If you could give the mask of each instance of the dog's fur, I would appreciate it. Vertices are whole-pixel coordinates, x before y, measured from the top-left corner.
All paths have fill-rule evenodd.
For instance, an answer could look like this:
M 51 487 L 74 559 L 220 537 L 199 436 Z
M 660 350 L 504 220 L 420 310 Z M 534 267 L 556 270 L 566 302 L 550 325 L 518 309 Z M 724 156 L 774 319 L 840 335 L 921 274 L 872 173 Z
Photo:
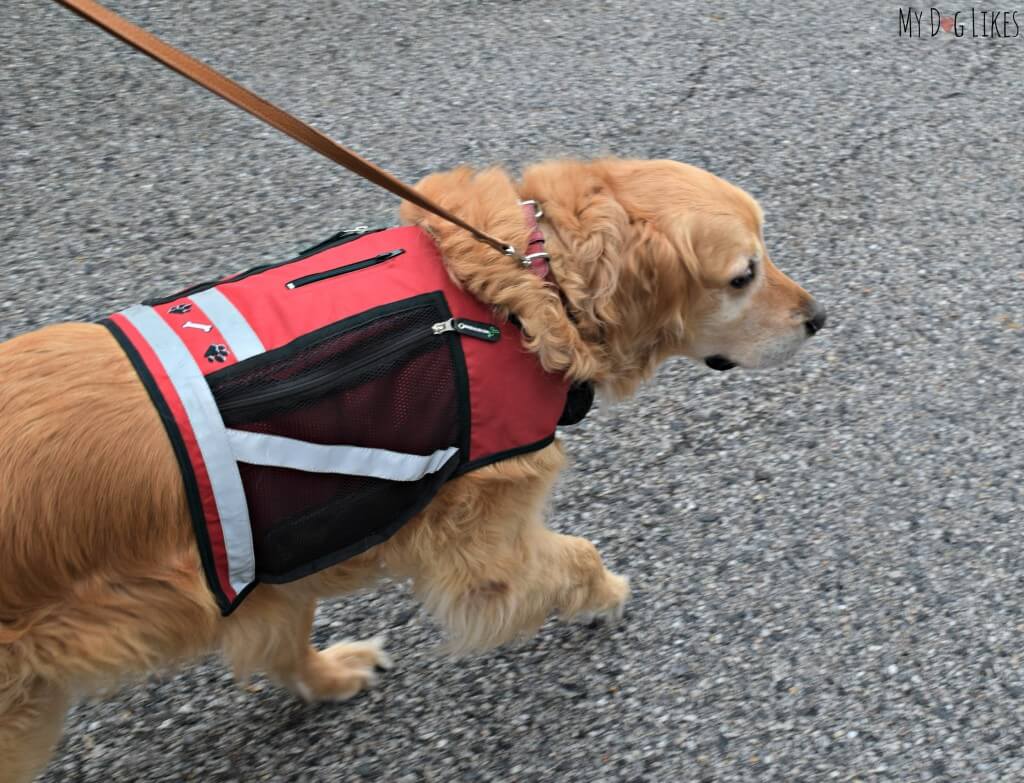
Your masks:
M 71 700 L 220 649 L 240 677 L 259 670 L 308 699 L 347 699 L 368 685 L 387 660 L 376 641 L 339 644 L 320 652 L 309 645 L 315 601 L 369 586 L 384 577 L 410 580 L 417 596 L 448 631 L 458 651 L 491 647 L 538 628 L 549 615 L 618 615 L 629 594 L 627 580 L 608 571 L 591 542 L 547 530 L 543 517 L 546 499 L 564 460 L 560 444 L 472 472 L 446 484 L 430 506 L 384 545 L 288 586 L 259 586 L 233 615 L 222 619 L 202 575 L 178 467 L 156 411 L 126 356 L 103 326 L 65 323 L 13 338 L 0 348 L 0 782 L 27 781 L 46 763 Z M 536 164 L 516 183 L 503 171 L 462 169 L 425 178 L 420 190 L 490 234 L 524 246 L 528 234 L 517 201 L 532 197 L 542 204 L 553 275 L 565 297 L 522 268 L 438 218 L 405 204 L 402 221 L 424 225 L 437 239 L 452 277 L 485 302 L 522 320 L 527 348 L 551 371 L 593 381 L 612 398 L 630 394 L 666 357 L 722 355 L 747 368 L 772 365 L 791 356 L 806 337 L 813 299 L 772 265 L 763 244 L 760 209 L 751 196 L 706 172 L 674 162 L 606 161 Z M 738 291 L 728 281 L 743 274 L 757 257 L 757 277 Z

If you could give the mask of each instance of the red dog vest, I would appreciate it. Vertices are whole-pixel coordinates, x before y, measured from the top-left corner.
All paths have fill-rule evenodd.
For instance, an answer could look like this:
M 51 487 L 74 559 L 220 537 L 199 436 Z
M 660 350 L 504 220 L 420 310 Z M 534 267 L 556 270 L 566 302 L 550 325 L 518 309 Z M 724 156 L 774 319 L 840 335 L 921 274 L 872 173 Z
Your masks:
M 291 581 L 342 561 L 386 540 L 427 504 L 447 479 L 507 457 L 549 445 L 567 402 L 568 382 L 543 370 L 535 356 L 525 351 L 515 325 L 495 323 L 489 308 L 458 287 L 447 274 L 435 244 L 421 228 L 346 231 L 288 261 L 266 265 L 119 312 L 104 321 L 132 360 L 165 424 L 180 465 L 207 581 L 226 615 L 256 583 Z

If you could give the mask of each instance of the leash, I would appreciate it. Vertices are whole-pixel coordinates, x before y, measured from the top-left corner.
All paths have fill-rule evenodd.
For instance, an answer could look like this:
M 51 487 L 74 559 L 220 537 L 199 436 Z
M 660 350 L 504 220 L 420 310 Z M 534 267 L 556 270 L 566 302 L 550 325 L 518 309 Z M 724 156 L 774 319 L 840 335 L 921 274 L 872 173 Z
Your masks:
M 534 268 L 534 259 L 519 255 L 513 247 L 477 229 L 380 168 L 285 111 L 270 103 L 204 63 L 195 59 L 92 0 L 54 0 L 61 5 L 167 67 L 261 120 L 325 157 L 397 196 L 454 224 L 470 233 L 474 238 L 505 255 L 516 259 L 525 267 Z

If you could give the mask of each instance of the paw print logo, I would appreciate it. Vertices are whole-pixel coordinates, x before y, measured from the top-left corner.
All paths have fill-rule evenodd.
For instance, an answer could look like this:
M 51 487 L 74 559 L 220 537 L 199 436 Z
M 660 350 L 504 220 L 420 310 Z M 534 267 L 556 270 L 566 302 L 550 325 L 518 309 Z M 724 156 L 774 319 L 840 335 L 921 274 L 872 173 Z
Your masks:
M 208 347 L 203 356 L 210 362 L 216 362 L 221 363 L 225 362 L 230 353 L 224 344 L 213 344 Z
M 171 314 L 184 314 L 190 312 L 192 308 L 192 305 L 188 303 L 183 303 L 172 306 L 168 311 Z

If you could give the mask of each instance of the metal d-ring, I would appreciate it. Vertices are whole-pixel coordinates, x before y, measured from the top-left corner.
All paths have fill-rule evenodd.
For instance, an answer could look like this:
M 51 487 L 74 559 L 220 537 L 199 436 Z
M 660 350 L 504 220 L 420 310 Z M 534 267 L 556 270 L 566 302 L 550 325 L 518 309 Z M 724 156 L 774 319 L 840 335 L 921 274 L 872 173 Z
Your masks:
M 540 219 L 544 214 L 543 208 L 540 205 L 538 201 L 531 199 L 527 200 L 520 201 L 520 205 L 524 205 L 529 204 L 533 206 L 534 210 L 534 215 L 535 219 Z
M 550 254 L 542 251 L 526 255 L 522 257 L 521 262 L 522 266 L 528 268 L 532 267 L 535 259 L 543 259 L 546 261 L 550 262 Z

